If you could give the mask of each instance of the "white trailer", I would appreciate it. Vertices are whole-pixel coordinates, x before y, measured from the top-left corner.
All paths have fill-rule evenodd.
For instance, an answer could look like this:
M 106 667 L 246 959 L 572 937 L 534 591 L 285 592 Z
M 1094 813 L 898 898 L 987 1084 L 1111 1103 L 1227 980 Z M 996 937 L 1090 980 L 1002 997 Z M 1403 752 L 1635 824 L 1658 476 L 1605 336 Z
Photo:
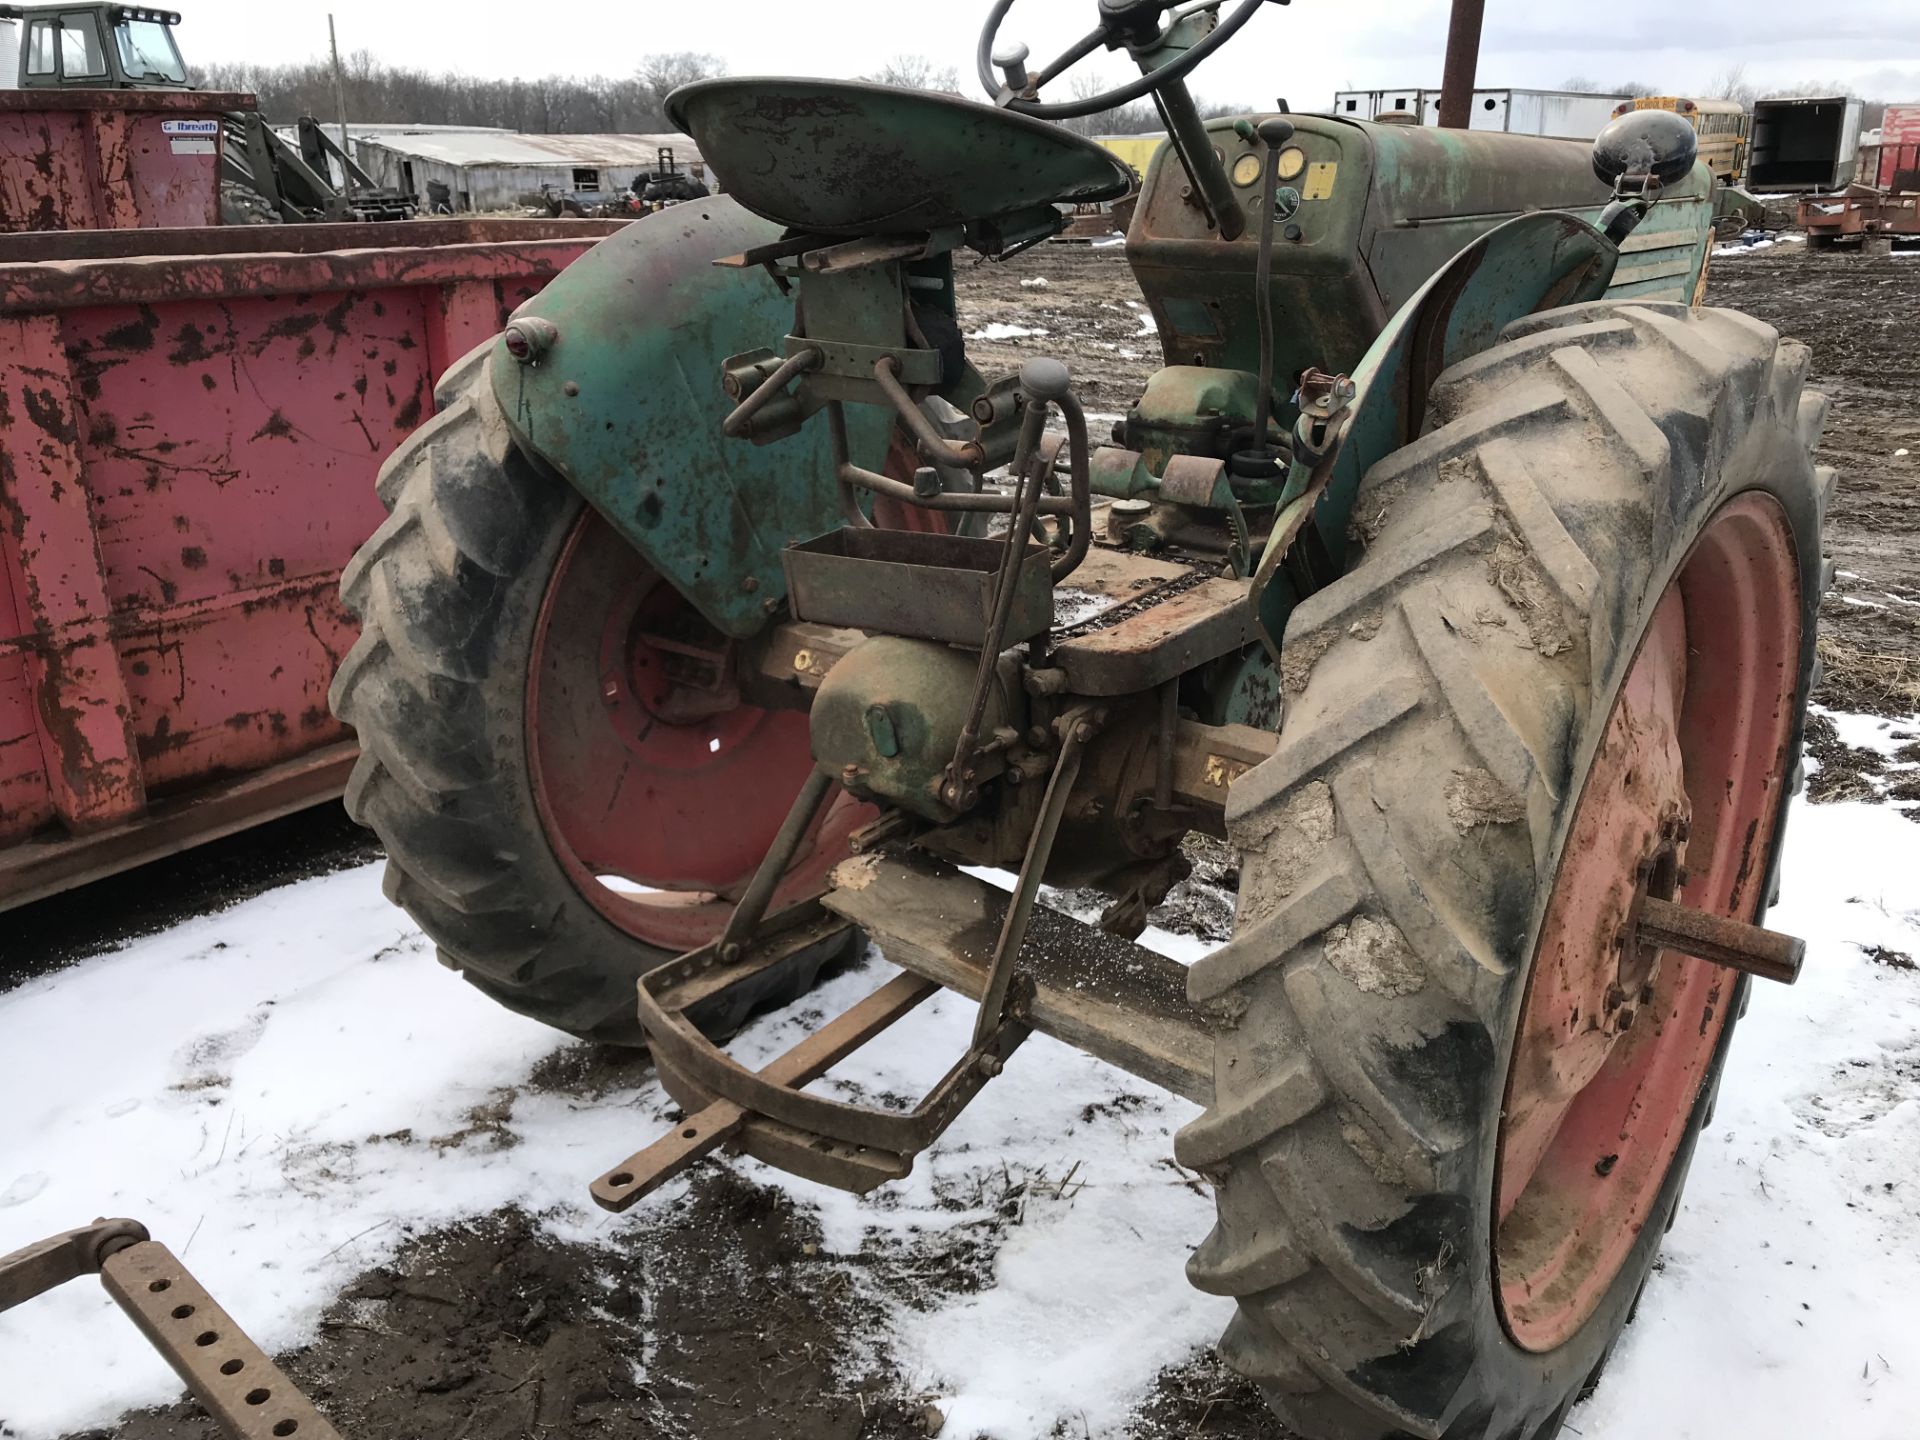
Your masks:
M 1863 101 L 1845 96 L 1758 99 L 1754 104 L 1752 132 L 1746 187 L 1753 191 L 1782 192 L 1831 191 L 1845 187 L 1853 178 L 1860 140 Z
M 1631 103 L 1631 96 L 1576 91 L 1498 88 L 1474 90 L 1469 128 L 1565 139 L 1590 140 L 1608 123 L 1620 103 Z M 1338 117 L 1394 123 L 1438 124 L 1440 91 L 1428 87 L 1336 92 L 1332 113 Z

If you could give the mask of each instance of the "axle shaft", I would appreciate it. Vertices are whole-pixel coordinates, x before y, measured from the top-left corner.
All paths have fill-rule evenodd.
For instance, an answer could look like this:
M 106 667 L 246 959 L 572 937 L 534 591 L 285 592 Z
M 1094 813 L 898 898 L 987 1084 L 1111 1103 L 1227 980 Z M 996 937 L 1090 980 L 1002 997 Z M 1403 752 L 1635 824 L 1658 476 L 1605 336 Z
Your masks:
M 1642 900 L 1635 932 L 1641 945 L 1672 950 L 1761 978 L 1792 985 L 1798 977 L 1806 951 L 1804 940 L 1682 904 L 1647 896 Z

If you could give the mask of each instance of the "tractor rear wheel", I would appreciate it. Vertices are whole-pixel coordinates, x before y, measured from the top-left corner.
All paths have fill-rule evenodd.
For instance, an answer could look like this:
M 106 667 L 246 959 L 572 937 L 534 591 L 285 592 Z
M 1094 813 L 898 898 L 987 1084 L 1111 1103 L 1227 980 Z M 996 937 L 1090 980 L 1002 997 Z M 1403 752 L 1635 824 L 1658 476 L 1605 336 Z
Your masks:
M 1284 639 L 1299 671 L 1277 752 L 1233 787 L 1228 823 L 1243 860 L 1236 938 L 1192 968 L 1189 991 L 1216 1027 L 1216 1104 L 1178 1136 L 1177 1155 L 1216 1181 L 1219 1222 L 1188 1263 L 1194 1284 L 1239 1301 L 1221 1350 L 1311 1440 L 1414 1436 L 1546 1440 L 1600 1369 L 1648 1275 L 1714 1094 L 1745 980 L 1700 961 L 1615 946 L 1637 887 L 1748 920 L 1765 911 L 1812 672 L 1822 512 L 1833 474 L 1810 463 L 1826 402 L 1801 390 L 1808 352 L 1737 313 L 1603 302 L 1531 317 L 1438 381 L 1430 431 L 1367 475 L 1355 512 L 1348 574 L 1298 607 Z
M 559 478 L 516 449 L 493 396 L 482 348 L 458 364 L 441 383 L 442 411 L 387 460 L 377 486 L 391 514 L 343 573 L 343 596 L 364 627 L 331 687 L 333 711 L 356 730 L 362 750 L 347 791 L 349 813 L 378 833 L 388 853 L 385 889 L 438 945 L 442 961 L 506 1006 L 590 1040 L 639 1045 L 634 982 L 643 971 L 716 938 L 812 766 L 805 716 L 743 705 L 732 686 L 732 648 Z M 713 1030 L 733 1029 L 751 1009 L 802 994 L 830 954 L 805 953 L 700 1021 Z M 838 858 L 859 811 L 844 804 L 828 813 L 781 894 L 794 894 Z

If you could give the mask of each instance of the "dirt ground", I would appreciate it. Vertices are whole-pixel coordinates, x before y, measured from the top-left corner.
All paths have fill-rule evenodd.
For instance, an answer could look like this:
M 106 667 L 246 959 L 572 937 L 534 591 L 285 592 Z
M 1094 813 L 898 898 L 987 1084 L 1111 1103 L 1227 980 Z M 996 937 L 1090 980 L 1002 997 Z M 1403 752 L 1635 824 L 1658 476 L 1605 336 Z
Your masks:
M 931 1247 L 827 1255 L 809 1218 L 778 1193 L 712 1167 L 677 1206 L 610 1229 L 602 1246 L 566 1246 L 543 1234 L 536 1217 L 507 1210 L 469 1227 L 413 1235 L 393 1262 L 362 1275 L 329 1309 L 315 1341 L 282 1360 L 348 1436 L 461 1440 L 618 1435 L 846 1440 L 938 1434 L 942 1418 L 873 1344 L 874 1293 L 906 1301 L 990 1284 L 995 1254 L 1022 1215 L 1017 1187 L 1004 1196 L 994 1222 Z M 1824 610 L 1827 677 L 1817 700 L 1834 708 L 1905 716 L 1920 708 L 1920 359 L 1911 317 L 1920 312 L 1920 260 L 1871 260 L 1786 246 L 1714 262 L 1711 300 L 1745 309 L 1812 345 L 1814 380 L 1834 401 L 1822 457 L 1843 473 L 1828 538 L 1843 593 Z M 1121 249 L 1051 245 L 1007 265 L 962 270 L 963 329 L 1004 336 L 970 342 L 975 361 L 991 375 L 1041 353 L 1067 359 L 1083 382 L 1090 412 L 1118 416 L 1159 358 Z M 1163 1373 L 1132 1425 L 1141 1440 L 1201 1435 L 1282 1439 L 1256 1392 L 1204 1354 Z M 645 1063 L 581 1047 L 563 1051 L 536 1082 L 588 1102 Z M 1812 737 L 1824 766 L 1815 794 L 1870 784 L 1880 758 L 1842 745 L 1828 721 Z M 217 1432 L 193 1404 L 136 1414 L 88 1437 L 211 1437 Z M 84 951 L 101 925 L 80 904 L 21 917 L 63 959 Z M 317 820 L 319 864 L 332 844 L 346 861 L 365 854 Z M 1219 925 L 1200 895 L 1188 923 L 1205 934 Z M 94 926 L 72 943 L 64 926 Z M 1008 325 L 1045 334 L 1006 335 Z
M 1744 255 L 1715 258 L 1710 274 L 1710 302 L 1746 311 L 1811 346 L 1811 384 L 1828 395 L 1831 407 L 1819 459 L 1839 470 L 1839 488 L 1827 523 L 1826 552 L 1838 568 L 1835 590 L 1822 604 L 1820 645 L 1825 674 L 1814 701 L 1834 709 L 1905 717 L 1920 711 L 1920 465 L 1920 354 L 1911 320 L 1920 302 L 1920 255 L 1873 258 L 1843 251 L 1809 252 L 1804 245 L 1785 243 Z M 1816 716 L 1809 729 L 1809 749 L 1822 766 L 1809 783 L 1815 799 L 1885 798 L 1920 801 L 1914 776 L 1888 776 L 1879 752 L 1841 744 L 1831 722 Z M 1909 744 L 1901 758 L 1920 761 L 1920 745 Z M 1920 809 L 1903 812 L 1920 822 Z

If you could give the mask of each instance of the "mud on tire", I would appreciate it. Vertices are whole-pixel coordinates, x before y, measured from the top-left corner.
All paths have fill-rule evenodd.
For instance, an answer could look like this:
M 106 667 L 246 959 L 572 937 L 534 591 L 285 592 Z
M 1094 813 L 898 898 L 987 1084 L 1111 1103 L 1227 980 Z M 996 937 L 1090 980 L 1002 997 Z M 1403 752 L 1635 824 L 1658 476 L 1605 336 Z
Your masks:
M 585 504 L 562 480 L 540 469 L 513 444 L 492 393 L 485 345 L 451 366 L 436 393 L 441 410 L 384 464 L 376 485 L 390 516 L 358 552 L 342 576 L 343 597 L 364 627 L 329 691 L 333 712 L 356 730 L 362 750 L 345 795 L 351 817 L 376 831 L 389 854 L 383 889 L 436 942 L 442 962 L 507 1007 L 584 1038 L 618 1044 L 642 1044 L 635 1012 L 636 977 L 673 956 L 620 931 L 579 893 L 556 858 L 535 804 L 528 758 L 525 701 L 536 623 L 547 583 Z M 695 1016 L 716 1033 L 736 1028 L 752 1009 L 803 994 L 829 955 L 809 952 L 766 974 L 757 988 L 729 997 L 729 1007 Z
M 1826 402 L 1802 390 L 1808 352 L 1743 315 L 1674 305 L 1598 303 L 1531 317 L 1438 381 L 1430 431 L 1367 475 L 1353 516 L 1348 574 L 1295 611 L 1284 637 L 1292 695 L 1277 753 L 1233 787 L 1228 825 L 1244 862 L 1235 939 L 1191 968 L 1190 993 L 1216 1030 L 1216 1104 L 1178 1136 L 1177 1156 L 1216 1181 L 1219 1221 L 1188 1263 L 1193 1284 L 1239 1302 L 1220 1346 L 1227 1363 L 1259 1384 L 1280 1416 L 1312 1440 L 1371 1440 L 1401 1436 L 1541 1440 L 1556 1433 L 1628 1318 L 1670 1218 L 1726 1053 L 1727 1025 L 1650 1219 L 1599 1305 L 1569 1342 L 1546 1354 L 1521 1349 L 1502 1327 L 1493 1275 L 1493 1165 L 1508 1063 L 1542 905 L 1587 765 L 1651 612 L 1707 518 L 1732 494 L 1763 489 L 1784 507 L 1799 564 L 1802 641 L 1792 742 L 1797 749 L 1813 663 L 1813 614 L 1823 582 L 1818 529 L 1833 474 L 1810 463 Z

